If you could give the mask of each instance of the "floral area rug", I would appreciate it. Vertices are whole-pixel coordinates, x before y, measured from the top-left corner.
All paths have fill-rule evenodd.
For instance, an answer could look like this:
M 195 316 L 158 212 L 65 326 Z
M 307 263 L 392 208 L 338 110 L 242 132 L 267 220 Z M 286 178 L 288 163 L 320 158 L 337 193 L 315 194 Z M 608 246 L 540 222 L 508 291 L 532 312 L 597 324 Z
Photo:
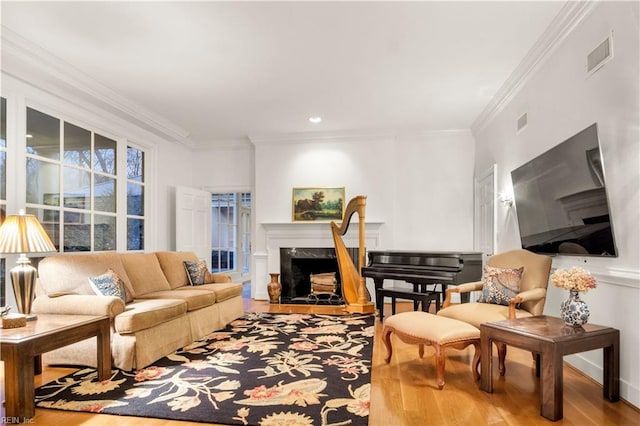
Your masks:
M 367 425 L 369 412 L 370 374 L 374 329 L 374 316 L 332 316 L 326 315 L 249 313 L 222 330 L 214 332 L 143 369 L 129 372 L 114 369 L 110 380 L 98 382 L 96 369 L 83 369 L 42 386 L 36 390 L 36 407 L 234 425 Z

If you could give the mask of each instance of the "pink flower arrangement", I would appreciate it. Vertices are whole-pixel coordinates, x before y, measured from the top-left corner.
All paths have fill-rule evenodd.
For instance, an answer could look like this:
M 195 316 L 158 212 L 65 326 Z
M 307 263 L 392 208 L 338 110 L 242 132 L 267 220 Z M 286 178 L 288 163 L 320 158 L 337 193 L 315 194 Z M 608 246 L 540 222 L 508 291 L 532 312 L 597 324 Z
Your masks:
M 573 267 L 568 270 L 557 269 L 551 276 L 552 283 L 557 287 L 580 292 L 585 292 L 597 287 L 597 280 L 588 272 L 581 268 L 577 267 Z

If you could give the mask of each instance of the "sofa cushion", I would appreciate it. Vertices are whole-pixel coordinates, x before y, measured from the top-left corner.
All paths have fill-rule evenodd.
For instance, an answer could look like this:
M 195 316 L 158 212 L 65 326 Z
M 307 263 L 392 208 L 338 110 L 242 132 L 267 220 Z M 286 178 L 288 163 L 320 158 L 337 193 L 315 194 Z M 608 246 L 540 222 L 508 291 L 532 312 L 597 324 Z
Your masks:
M 187 304 L 187 310 L 191 311 L 199 309 L 203 307 L 212 305 L 216 303 L 216 294 L 210 291 L 197 289 L 189 285 L 188 290 L 181 291 L 175 290 L 163 291 L 148 293 L 142 296 L 141 299 L 176 299 L 185 301 Z
M 75 254 L 55 255 L 47 257 L 39 262 L 38 269 L 40 286 L 49 297 L 53 297 L 65 294 L 95 295 L 88 281 L 88 277 L 100 275 L 111 269 L 118 275 L 125 285 L 126 297 L 127 302 L 132 301 L 136 294 L 119 254 L 115 252 L 103 252 L 98 254 Z
M 186 314 L 187 308 L 185 301 L 176 299 L 151 299 L 143 300 L 137 299 L 126 305 L 125 311 L 116 316 L 114 320 L 114 330 L 120 334 L 130 334 L 150 328 Z
M 215 295 L 215 299 L 217 303 L 242 295 L 242 284 L 236 283 L 214 283 L 210 284 L 204 284 L 197 287 L 198 290 L 207 290 L 213 292 Z M 183 287 L 176 289 L 180 291 L 185 291 L 194 288 L 192 287 Z
M 126 295 L 124 283 L 116 273 L 112 269 L 108 269 L 104 274 L 88 278 L 91 287 L 97 295 L 106 296 L 113 296 L 121 298 L 126 303 Z
M 129 277 L 137 298 L 148 293 L 154 292 L 172 290 L 165 276 L 155 253 L 121 253 L 120 256 L 125 269 Z
M 185 261 L 191 261 L 196 262 L 200 259 L 192 252 L 170 252 L 162 251 L 155 253 L 164 274 L 172 289 L 175 288 L 189 285 L 189 279 L 183 263 Z

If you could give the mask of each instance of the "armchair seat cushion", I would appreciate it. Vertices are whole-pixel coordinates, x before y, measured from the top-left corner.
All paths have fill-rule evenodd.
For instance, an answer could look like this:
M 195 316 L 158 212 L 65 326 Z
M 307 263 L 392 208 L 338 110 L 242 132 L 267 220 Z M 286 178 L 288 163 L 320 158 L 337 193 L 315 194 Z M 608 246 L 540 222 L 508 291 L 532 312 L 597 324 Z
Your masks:
M 470 324 L 479 329 L 481 324 L 487 322 L 491 322 L 509 319 L 509 306 L 484 303 L 463 303 L 449 306 L 438 311 L 437 315 L 440 316 L 458 320 Z M 516 318 L 530 317 L 532 314 L 523 310 L 515 309 Z
M 158 325 L 180 317 L 186 314 L 187 310 L 187 304 L 184 300 L 170 299 L 151 299 L 145 300 L 137 299 L 127 305 L 124 311 L 115 317 L 114 322 L 115 331 L 122 335 L 127 334 L 132 334 Z

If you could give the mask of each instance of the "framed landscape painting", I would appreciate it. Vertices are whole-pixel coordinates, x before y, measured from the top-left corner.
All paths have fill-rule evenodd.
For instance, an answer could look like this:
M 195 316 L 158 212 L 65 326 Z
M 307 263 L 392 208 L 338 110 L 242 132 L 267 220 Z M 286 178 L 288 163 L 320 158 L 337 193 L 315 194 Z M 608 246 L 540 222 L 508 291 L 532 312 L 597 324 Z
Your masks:
M 317 188 L 312 187 L 304 188 L 293 188 L 292 215 L 293 222 L 326 221 L 341 221 L 343 216 L 345 191 L 344 187 Z

